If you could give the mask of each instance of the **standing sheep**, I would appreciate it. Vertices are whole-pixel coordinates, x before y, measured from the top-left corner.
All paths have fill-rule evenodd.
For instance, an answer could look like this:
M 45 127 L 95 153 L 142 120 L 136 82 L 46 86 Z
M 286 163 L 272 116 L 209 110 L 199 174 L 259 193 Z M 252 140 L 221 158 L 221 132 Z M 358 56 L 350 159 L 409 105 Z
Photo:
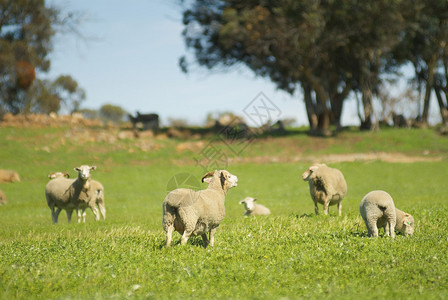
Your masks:
M 90 180 L 90 190 L 91 196 L 88 202 L 82 201 L 79 202 L 77 210 L 78 222 L 79 224 L 81 221 L 81 215 L 82 217 L 82 222 L 85 223 L 86 211 L 89 206 L 93 212 L 95 216 L 96 221 L 100 221 L 100 214 L 97 207 L 98 206 L 102 216 L 103 216 L 103 219 L 106 219 L 106 212 L 104 200 L 104 189 L 103 185 L 99 182 L 95 180 Z
M 246 216 L 266 215 L 270 215 L 270 210 L 266 207 L 260 204 L 254 202 L 258 200 L 256 198 L 248 197 L 246 197 L 246 198 L 240 201 L 239 200 L 239 204 L 244 204 L 246 210 L 244 214 Z
M 378 190 L 379 191 L 373 191 L 364 196 L 360 204 L 360 212 L 368 231 L 368 236 L 378 237 L 378 228 L 384 228 L 385 235 L 388 236 L 395 237 L 395 229 L 405 235 L 412 235 L 414 231 L 414 220 L 412 216 L 396 208 L 392 198 L 387 192 Z
M 20 182 L 20 179 L 19 175 L 16 171 L 10 170 L 0 170 L 0 182 Z
M 323 164 L 316 164 L 311 166 L 302 174 L 302 178 L 304 181 L 308 181 L 310 193 L 315 206 L 315 214 L 318 215 L 318 203 L 323 204 L 323 211 L 326 216 L 328 213 L 329 206 L 337 204 L 338 206 L 338 213 L 340 217 L 342 206 L 341 202 L 345 196 L 347 191 L 347 185 L 343 174 L 337 169 L 331 168 Z
M 221 170 L 207 173 L 203 176 L 202 181 L 209 183 L 208 188 L 197 192 L 190 189 L 179 188 L 170 192 L 163 201 L 163 227 L 166 232 L 167 243 L 167 247 L 171 246 L 172 234 L 174 230 L 182 234 L 181 245 L 185 245 L 191 235 L 194 236 L 201 235 L 205 248 L 209 243 L 212 247 L 214 243 L 214 235 L 225 215 L 225 197 L 228 190 L 237 185 L 238 178 L 225 170 Z M 209 234 L 209 241 L 207 238 L 207 231 Z
M 96 166 L 83 165 L 73 169 L 78 172 L 78 176 L 76 180 L 64 178 L 65 177 L 60 176 L 50 180 L 46 186 L 45 193 L 48 205 L 51 211 L 53 223 L 56 224 L 58 220 L 58 216 L 61 210 L 65 209 L 67 214 L 68 222 L 70 222 L 73 210 L 78 210 L 80 202 L 89 203 L 92 196 L 92 192 L 90 188 L 90 172 L 96 169 Z

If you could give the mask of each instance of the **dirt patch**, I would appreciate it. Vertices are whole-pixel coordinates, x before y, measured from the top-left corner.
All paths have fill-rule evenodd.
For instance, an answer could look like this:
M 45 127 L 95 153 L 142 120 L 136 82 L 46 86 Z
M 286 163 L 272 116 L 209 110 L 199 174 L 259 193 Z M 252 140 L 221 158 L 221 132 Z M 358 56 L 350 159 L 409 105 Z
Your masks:
M 294 156 L 290 157 L 282 156 L 268 156 L 246 157 L 231 158 L 228 162 L 253 163 L 273 163 L 277 162 L 284 163 L 290 162 L 331 163 L 364 161 L 381 161 L 395 163 L 431 162 L 438 162 L 442 160 L 442 157 L 438 156 L 428 156 L 429 153 L 425 153 L 420 156 L 413 156 L 400 153 L 373 152 L 371 153 L 361 153 L 339 154 L 317 155 L 312 155 Z

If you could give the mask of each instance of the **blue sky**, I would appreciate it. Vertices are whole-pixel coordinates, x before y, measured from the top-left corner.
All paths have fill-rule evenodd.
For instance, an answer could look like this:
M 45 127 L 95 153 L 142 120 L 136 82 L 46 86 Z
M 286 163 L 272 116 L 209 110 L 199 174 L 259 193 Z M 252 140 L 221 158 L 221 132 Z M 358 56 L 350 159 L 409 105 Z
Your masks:
M 208 112 L 230 111 L 243 116 L 243 110 L 260 92 L 273 101 L 280 111 L 280 118 L 295 118 L 299 125 L 308 125 L 304 104 L 300 94 L 292 96 L 279 90 L 267 79 L 256 77 L 244 67 L 230 70 L 224 73 L 212 72 L 195 65 L 189 74 L 183 74 L 178 66 L 178 59 L 187 52 L 181 34 L 183 29 L 181 11 L 176 0 L 135 0 L 129 1 L 107 0 L 55 0 L 50 1 L 65 11 L 78 11 L 84 14 L 85 18 L 79 29 L 85 38 L 80 38 L 75 35 L 57 35 L 54 41 L 54 50 L 51 55 L 51 69 L 48 75 L 52 79 L 62 74 L 71 75 L 86 92 L 87 98 L 81 107 L 86 108 L 99 109 L 104 103 L 118 105 L 131 113 L 138 111 L 145 113 L 153 112 L 159 114 L 163 124 L 167 125 L 168 118 L 185 119 L 191 124 L 203 125 Z M 342 125 L 358 124 L 355 101 L 351 99 L 346 102 L 343 116 Z

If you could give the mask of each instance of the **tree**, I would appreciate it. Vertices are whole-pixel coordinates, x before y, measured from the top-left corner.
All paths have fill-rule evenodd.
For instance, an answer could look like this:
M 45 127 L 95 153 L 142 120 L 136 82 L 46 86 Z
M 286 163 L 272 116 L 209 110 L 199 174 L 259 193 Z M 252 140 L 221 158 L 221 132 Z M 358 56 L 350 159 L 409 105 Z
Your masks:
M 340 120 L 344 101 L 352 89 L 361 92 L 364 106 L 365 127 L 371 128 L 372 100 L 375 90 L 380 83 L 380 74 L 384 71 L 390 50 L 398 40 L 403 26 L 400 11 L 401 1 L 384 0 L 363 2 L 354 0 L 312 1 L 282 0 L 278 1 L 196 0 L 184 13 L 185 29 L 183 33 L 187 47 L 193 50 L 197 63 L 210 69 L 243 64 L 253 70 L 256 75 L 270 78 L 280 89 L 293 93 L 301 86 L 303 91 L 308 117 L 311 129 L 324 134 L 328 133 L 330 122 L 340 127 Z M 183 70 L 188 71 L 188 64 L 186 58 L 182 56 L 180 63 Z
M 118 106 L 110 104 L 106 104 L 102 105 L 99 111 L 99 113 L 100 117 L 107 121 L 110 121 L 114 123 L 118 123 L 122 122 L 127 113 L 125 110 Z
M 47 7 L 44 0 L 17 0 L 13 1 L 5 0 L 0 0 L 0 110 L 9 111 L 13 113 L 18 113 L 30 106 L 29 90 L 34 82 L 36 71 L 47 72 L 50 66 L 50 61 L 48 56 L 52 49 L 51 40 L 54 35 L 57 31 L 66 29 L 73 30 L 77 22 L 77 18 L 75 14 L 62 15 L 61 11 L 53 7 Z
M 33 85 L 25 95 L 27 99 L 26 104 L 21 111 L 25 113 L 33 112 L 34 113 L 42 113 L 59 112 L 63 106 L 70 114 L 80 109 L 80 105 L 85 98 L 85 92 L 71 76 L 67 75 L 61 75 L 53 81 L 36 79 L 35 83 Z

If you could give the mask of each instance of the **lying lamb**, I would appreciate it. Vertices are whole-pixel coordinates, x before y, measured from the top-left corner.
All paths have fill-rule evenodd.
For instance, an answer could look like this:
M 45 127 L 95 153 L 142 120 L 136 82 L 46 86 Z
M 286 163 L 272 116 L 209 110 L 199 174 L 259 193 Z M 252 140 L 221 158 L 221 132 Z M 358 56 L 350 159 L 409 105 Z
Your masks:
M 266 215 L 270 215 L 270 210 L 266 207 L 260 204 L 254 202 L 258 200 L 256 198 L 248 197 L 246 197 L 246 198 L 240 201 L 239 200 L 239 204 L 244 204 L 246 210 L 244 214 L 246 216 Z
M 360 212 L 368 231 L 368 236 L 378 237 L 378 228 L 384 228 L 385 235 L 388 236 L 395 237 L 395 229 L 405 235 L 412 235 L 414 231 L 414 220 L 412 216 L 396 208 L 395 207 L 392 197 L 385 191 L 372 191 L 363 198 L 360 204 Z
M 90 186 L 91 182 L 90 177 L 90 172 L 96 169 L 96 166 L 83 165 L 73 169 L 78 172 L 78 176 L 76 180 L 64 178 L 63 176 L 59 176 L 49 181 L 46 187 L 45 192 L 48 206 L 51 210 L 53 223 L 56 224 L 58 220 L 58 216 L 62 208 L 66 210 L 68 220 L 70 223 L 73 210 L 78 210 L 82 203 L 94 203 L 90 201 L 93 197 L 93 193 Z
M 201 235 L 205 248 L 209 243 L 212 247 L 214 243 L 214 235 L 225 215 L 225 196 L 229 189 L 237 185 L 238 178 L 225 170 L 221 170 L 207 173 L 203 176 L 202 181 L 209 183 L 208 188 L 197 192 L 190 189 L 179 188 L 170 192 L 163 201 L 163 227 L 166 232 L 167 247 L 171 246 L 172 234 L 174 230 L 182 234 L 181 242 L 182 246 L 186 244 L 190 236 L 194 236 Z M 207 231 L 209 234 L 209 241 L 207 238 Z
M 341 202 L 345 196 L 347 191 L 347 185 L 344 176 L 339 170 L 329 167 L 324 164 L 316 164 L 311 166 L 302 174 L 302 178 L 304 181 L 308 181 L 309 185 L 310 194 L 314 202 L 315 208 L 315 214 L 318 215 L 318 207 L 317 203 L 323 204 L 323 210 L 325 215 L 327 215 L 329 206 L 337 204 L 338 206 L 338 213 L 340 217 L 342 206 Z
M 0 170 L 0 182 L 20 182 L 20 179 L 19 175 L 16 171 L 10 170 Z

